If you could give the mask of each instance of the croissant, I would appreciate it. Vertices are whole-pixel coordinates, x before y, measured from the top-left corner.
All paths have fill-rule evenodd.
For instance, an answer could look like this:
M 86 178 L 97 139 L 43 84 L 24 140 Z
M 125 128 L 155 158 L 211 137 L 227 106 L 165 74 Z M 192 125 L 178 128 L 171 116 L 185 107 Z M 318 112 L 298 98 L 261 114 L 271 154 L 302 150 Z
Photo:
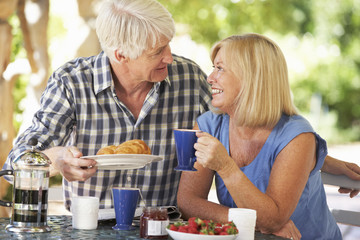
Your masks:
M 113 145 L 109 145 L 111 146 L 107 146 L 100 149 L 99 150 L 96 155 L 101 155 L 110 154 L 114 154 L 115 150 L 117 146 Z
M 108 154 L 151 154 L 151 150 L 146 143 L 142 140 L 138 139 L 133 139 L 135 140 L 130 140 L 123 143 L 117 146 L 113 145 L 104 147 L 100 149 L 97 153 L 97 155 Z

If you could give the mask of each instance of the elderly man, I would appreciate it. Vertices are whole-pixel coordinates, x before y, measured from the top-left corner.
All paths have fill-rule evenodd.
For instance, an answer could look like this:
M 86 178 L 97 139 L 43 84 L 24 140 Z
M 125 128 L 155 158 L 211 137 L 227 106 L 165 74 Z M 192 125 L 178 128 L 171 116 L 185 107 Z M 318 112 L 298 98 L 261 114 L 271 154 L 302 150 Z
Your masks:
M 97 18 L 96 31 L 103 50 L 99 55 L 85 58 L 79 58 L 65 64 L 52 74 L 41 99 L 41 107 L 34 116 L 32 126 L 19 136 L 9 156 L 4 168 L 10 168 L 10 162 L 29 146 L 26 144 L 30 138 L 37 138 L 42 148 L 52 161 L 51 174 L 59 172 L 63 175 L 63 186 L 67 210 L 71 205 L 71 197 L 81 195 L 96 196 L 100 198 L 100 208 L 112 208 L 111 187 L 116 186 L 139 187 L 146 205 L 176 205 L 176 196 L 180 173 L 174 170 L 177 164 L 174 142 L 172 132 L 174 128 L 192 128 L 198 115 L 208 110 L 211 97 L 210 88 L 206 81 L 206 76 L 195 62 L 172 54 L 169 44 L 175 33 L 174 22 L 169 12 L 157 1 L 149 0 L 116 0 L 104 3 Z M 142 139 L 150 146 L 153 155 L 161 156 L 163 160 L 135 170 L 102 170 L 97 169 L 95 160 L 79 158 L 83 156 L 93 155 L 102 147 L 108 145 L 117 145 L 129 139 Z

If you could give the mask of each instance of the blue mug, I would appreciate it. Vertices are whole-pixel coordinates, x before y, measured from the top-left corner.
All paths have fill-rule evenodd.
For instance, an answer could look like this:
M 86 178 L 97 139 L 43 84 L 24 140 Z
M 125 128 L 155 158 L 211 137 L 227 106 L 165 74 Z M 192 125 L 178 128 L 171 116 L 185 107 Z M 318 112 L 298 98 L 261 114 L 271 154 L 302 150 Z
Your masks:
M 178 165 L 175 169 L 175 170 L 184 171 L 198 171 L 193 167 L 196 160 L 194 145 L 197 141 L 196 131 L 197 132 L 201 131 L 199 130 L 185 129 L 175 129 L 174 131 L 175 141 L 177 156 Z
M 115 230 L 132 230 L 132 224 L 136 209 L 140 193 L 140 188 L 131 188 L 113 187 L 112 190 L 113 199 L 116 221 L 116 225 L 112 228 Z

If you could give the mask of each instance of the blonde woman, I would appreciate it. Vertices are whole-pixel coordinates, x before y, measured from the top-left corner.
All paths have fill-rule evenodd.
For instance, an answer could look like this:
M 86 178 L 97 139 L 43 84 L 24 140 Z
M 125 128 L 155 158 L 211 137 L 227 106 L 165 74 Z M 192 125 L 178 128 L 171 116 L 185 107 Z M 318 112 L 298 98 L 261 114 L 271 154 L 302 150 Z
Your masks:
M 231 36 L 221 41 L 214 46 L 211 53 L 211 59 L 214 65 L 214 70 L 207 79 L 212 87 L 212 105 L 217 108 L 217 112 L 208 112 L 199 117 L 195 128 L 202 130 L 195 145 L 197 160 L 195 167 L 199 171 L 182 173 L 178 194 L 178 204 L 185 217 L 195 216 L 220 221 L 227 221 L 228 209 L 234 207 L 255 209 L 257 213 L 257 229 L 266 233 L 272 233 L 294 239 L 341 239 L 341 233 L 327 205 L 326 198 L 319 170 L 323 165 L 327 152 L 326 142 L 314 131 L 306 119 L 299 115 L 291 99 L 287 68 L 285 58 L 276 43 L 264 36 L 256 34 L 247 34 L 240 36 Z M 214 177 L 220 205 L 206 200 Z

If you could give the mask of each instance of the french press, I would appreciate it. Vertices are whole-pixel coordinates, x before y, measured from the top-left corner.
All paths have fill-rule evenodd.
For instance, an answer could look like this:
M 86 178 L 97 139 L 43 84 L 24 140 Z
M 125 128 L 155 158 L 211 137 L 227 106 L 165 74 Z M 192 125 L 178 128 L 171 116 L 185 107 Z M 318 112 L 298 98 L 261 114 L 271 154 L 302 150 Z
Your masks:
M 31 138 L 28 143 L 33 148 L 24 152 L 15 159 L 12 164 L 13 170 L 6 170 L 0 171 L 0 176 L 7 175 L 14 175 L 13 190 L 13 197 L 12 202 L 5 202 L 0 200 L 0 205 L 10 207 L 12 207 L 12 214 L 10 224 L 6 226 L 6 231 L 17 232 L 48 232 L 52 230 L 47 224 L 48 193 L 49 179 L 49 171 L 50 161 L 47 156 L 36 149 L 37 139 Z

